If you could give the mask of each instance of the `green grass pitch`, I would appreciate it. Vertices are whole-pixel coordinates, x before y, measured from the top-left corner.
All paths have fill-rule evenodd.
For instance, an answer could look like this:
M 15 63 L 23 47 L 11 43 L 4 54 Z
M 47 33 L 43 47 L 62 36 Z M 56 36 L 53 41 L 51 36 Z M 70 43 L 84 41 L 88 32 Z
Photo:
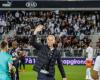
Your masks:
M 66 73 L 68 80 L 85 80 L 85 76 L 86 68 L 83 64 L 83 66 L 76 65 L 78 66 L 72 66 L 64 65 L 64 69 Z M 24 72 L 21 71 L 20 74 L 20 80 L 38 80 L 36 79 L 37 73 L 32 70 L 32 67 L 34 66 L 30 65 L 26 65 L 26 71 Z M 57 66 L 55 66 L 55 70 L 56 68 L 55 72 L 55 76 L 56 80 L 62 80 L 59 70 Z

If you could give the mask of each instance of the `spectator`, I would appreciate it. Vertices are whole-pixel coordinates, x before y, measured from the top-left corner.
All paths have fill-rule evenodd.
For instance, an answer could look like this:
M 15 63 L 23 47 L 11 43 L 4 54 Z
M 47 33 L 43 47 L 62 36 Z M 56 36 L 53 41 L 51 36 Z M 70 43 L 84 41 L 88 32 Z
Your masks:
M 19 44 L 28 44 L 29 40 L 31 37 L 32 32 L 31 30 L 35 28 L 35 26 L 39 25 L 40 24 L 44 25 L 45 27 L 42 32 L 38 33 L 38 35 L 45 36 L 49 34 L 53 34 L 58 37 L 58 36 L 62 39 L 61 43 L 63 44 L 65 42 L 67 46 L 72 48 L 76 47 L 77 49 L 77 45 L 75 45 L 78 41 L 80 46 L 80 48 L 84 48 L 84 45 L 89 42 L 87 41 L 91 38 L 84 39 L 86 38 L 86 35 L 90 35 L 94 33 L 96 27 L 96 25 L 98 29 L 97 29 L 99 33 L 99 22 L 100 24 L 99 17 L 98 18 L 99 14 L 98 15 L 94 13 L 93 14 L 88 12 L 83 12 L 85 13 L 80 12 L 76 12 L 76 13 L 63 11 L 58 11 L 59 10 L 55 11 L 24 11 L 12 11 L 6 12 L 6 14 L 1 15 L 1 19 L 5 21 L 3 23 L 7 24 L 4 26 L 6 27 L 0 26 L 1 35 L 2 35 L 7 31 L 3 29 L 6 28 L 8 33 L 10 30 L 14 30 L 16 32 L 16 36 L 14 33 L 14 35 L 10 37 L 9 42 L 13 42 L 12 41 L 13 38 L 17 40 Z M 66 40 L 70 41 L 69 42 L 69 43 L 66 41 L 63 41 L 66 36 Z M 73 35 L 75 38 L 69 37 L 69 36 Z M 72 42 L 75 41 L 74 43 Z M 44 36 L 43 38 L 45 38 Z M 82 46 L 81 44 L 82 42 Z M 65 47 L 65 44 L 64 45 Z

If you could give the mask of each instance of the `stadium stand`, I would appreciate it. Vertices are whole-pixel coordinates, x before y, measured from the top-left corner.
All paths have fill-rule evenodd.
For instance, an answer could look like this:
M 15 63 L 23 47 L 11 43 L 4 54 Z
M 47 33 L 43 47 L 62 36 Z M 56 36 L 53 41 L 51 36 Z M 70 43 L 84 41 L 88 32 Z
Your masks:
M 16 39 L 18 42 L 20 47 L 21 44 L 22 46 L 23 44 L 24 48 L 31 48 L 30 44 L 29 43 L 32 33 L 32 31 L 37 25 L 42 24 L 45 26 L 43 31 L 38 34 L 40 37 L 37 41 L 41 43 L 46 44 L 45 41 L 45 36 L 47 36 L 49 34 L 53 34 L 57 37 L 57 41 L 58 47 L 59 49 L 63 48 L 61 52 L 63 52 L 62 56 L 78 56 L 78 57 L 83 55 L 83 49 L 84 49 L 86 44 L 90 43 L 91 41 L 95 43 L 98 40 L 94 40 L 92 39 L 97 39 L 93 37 L 91 37 L 91 35 L 95 35 L 95 33 L 99 33 L 100 20 L 99 18 L 100 16 L 98 12 L 76 12 L 58 11 L 6 11 L 1 14 L 0 17 L 0 32 L 2 36 L 5 33 L 11 32 L 8 34 L 10 34 L 8 38 L 9 46 L 11 46 L 11 44 L 12 40 Z M 99 37 L 97 38 L 98 39 Z

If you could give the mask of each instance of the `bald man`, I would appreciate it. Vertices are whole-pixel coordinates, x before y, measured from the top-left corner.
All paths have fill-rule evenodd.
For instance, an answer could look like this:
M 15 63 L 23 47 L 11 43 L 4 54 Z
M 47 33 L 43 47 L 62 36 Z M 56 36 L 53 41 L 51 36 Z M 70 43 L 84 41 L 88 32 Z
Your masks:
M 15 41 L 12 42 L 12 47 L 9 51 L 9 52 L 11 55 L 13 59 L 13 64 L 16 69 L 16 73 L 14 75 L 12 72 L 11 76 L 12 80 L 19 80 L 19 73 L 18 69 L 19 65 L 19 57 L 17 52 L 18 50 L 17 42 Z
M 36 39 L 36 36 L 37 32 L 42 31 L 43 27 L 42 25 L 38 25 L 34 32 L 34 35 L 32 36 L 31 43 L 35 49 L 36 48 L 38 51 L 38 55 L 36 61 L 36 62 L 33 69 L 38 72 L 37 80 L 55 80 L 54 76 L 55 74 L 55 67 L 54 67 L 57 60 L 59 70 L 60 70 L 63 80 L 67 80 L 66 77 L 63 66 L 61 61 L 61 57 L 60 53 L 54 46 L 56 41 L 54 36 L 52 35 L 48 35 L 47 40 L 47 45 L 45 45 L 37 43 L 35 39 Z

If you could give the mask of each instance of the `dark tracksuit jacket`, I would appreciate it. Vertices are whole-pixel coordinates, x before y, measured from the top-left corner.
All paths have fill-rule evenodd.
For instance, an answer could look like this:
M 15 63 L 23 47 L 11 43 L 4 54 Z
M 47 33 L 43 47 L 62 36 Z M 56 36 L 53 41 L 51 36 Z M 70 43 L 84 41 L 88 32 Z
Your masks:
M 16 74 L 15 72 L 16 76 L 13 74 L 11 76 L 12 80 L 19 80 L 19 73 L 18 69 L 19 65 L 19 59 L 16 55 L 16 53 L 15 49 L 10 49 L 9 52 L 12 56 L 12 58 L 16 58 L 17 59 L 13 61 L 13 64 L 16 69 Z
M 60 70 L 62 77 L 63 78 L 65 78 L 66 77 L 63 66 L 61 60 L 61 56 L 59 51 L 55 48 L 55 49 L 51 51 L 47 45 L 42 45 L 36 42 L 36 35 L 33 35 L 31 41 L 31 46 L 32 44 L 34 48 L 35 47 L 38 51 L 36 62 L 33 68 L 34 70 L 38 72 L 38 79 L 38 80 L 42 80 L 42 79 L 39 79 L 39 78 L 41 75 L 40 76 L 41 72 L 40 74 L 41 69 L 44 69 L 48 71 L 50 73 L 46 76 L 48 76 L 48 79 L 47 80 L 50 80 L 50 77 L 54 77 L 55 73 L 55 64 L 57 60 L 59 70 Z M 44 80 L 46 79 L 43 79 L 43 80 Z M 54 80 L 53 78 L 52 80 Z

